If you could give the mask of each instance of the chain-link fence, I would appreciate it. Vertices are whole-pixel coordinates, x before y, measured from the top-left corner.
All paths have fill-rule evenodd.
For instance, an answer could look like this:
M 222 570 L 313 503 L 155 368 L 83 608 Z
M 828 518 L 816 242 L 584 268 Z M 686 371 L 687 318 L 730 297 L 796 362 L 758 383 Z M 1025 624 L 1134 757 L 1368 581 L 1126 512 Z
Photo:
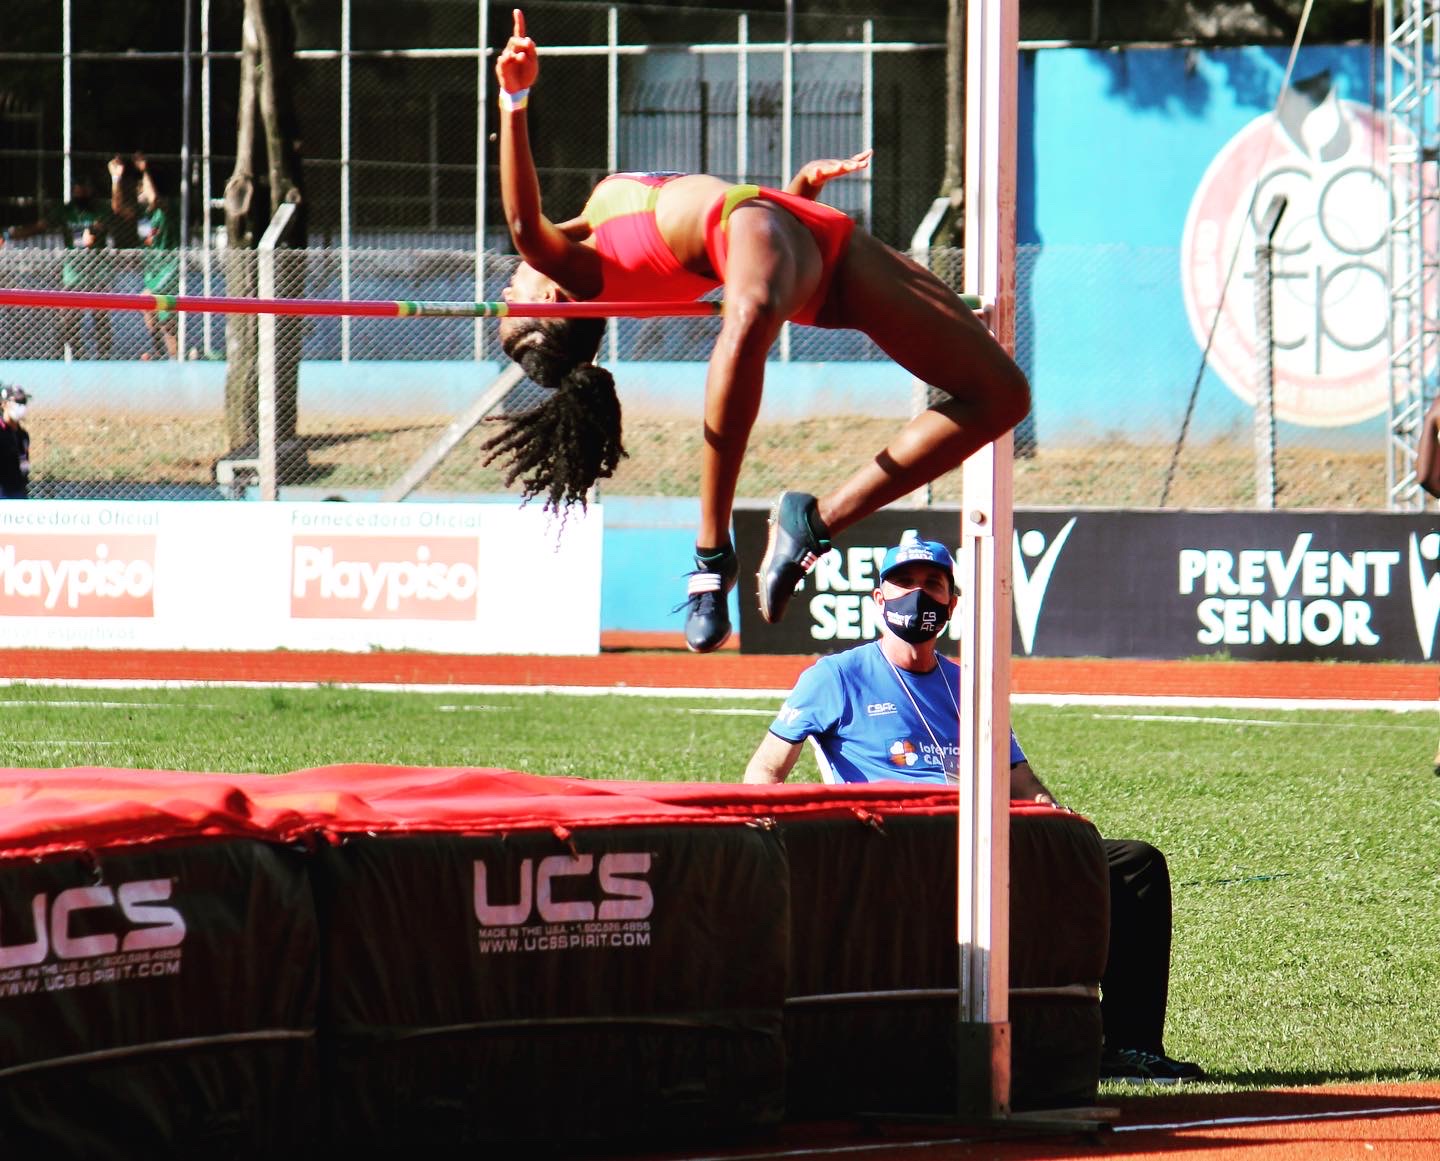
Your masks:
M 579 210 L 595 181 L 614 169 L 693 169 L 775 185 L 811 156 L 846 156 L 868 142 L 884 142 L 868 172 L 827 186 L 825 197 L 890 245 L 906 250 L 940 186 L 945 154 L 945 6 L 794 14 L 538 0 L 524 7 L 547 58 L 529 115 L 546 205 L 562 216 Z M 225 248 L 221 191 L 235 164 L 241 7 L 237 0 L 194 0 L 172 24 L 140 27 L 97 0 L 61 0 L 71 19 L 67 52 L 55 51 L 55 4 L 16 0 L 4 25 L 6 75 L 0 85 L 0 213 L 14 240 L 0 250 L 0 282 L 8 286 L 201 294 L 254 293 L 256 253 Z M 293 93 L 303 129 L 304 248 L 275 253 L 277 293 L 310 298 L 496 300 L 509 272 L 493 149 L 493 56 L 510 30 L 510 6 L 338 0 L 299 8 Z M 1199 335 L 1177 301 L 1172 332 L 1140 319 L 1112 289 L 1148 298 L 1178 294 L 1175 248 L 1022 246 L 1017 262 L 1017 358 L 1032 380 L 1036 408 L 1017 433 L 1016 500 L 1024 505 L 1251 506 L 1257 494 L 1253 409 L 1243 396 L 1249 369 L 1205 370 Z M 0 309 L 0 376 L 32 391 L 36 495 L 250 495 L 258 441 L 255 320 L 191 314 L 174 317 Z M 386 496 L 502 372 L 493 322 L 317 318 L 276 323 L 279 482 L 296 495 Z M 827 488 L 879 449 L 927 394 L 856 335 L 793 327 L 777 347 L 739 493 L 765 500 L 781 485 Z M 700 396 L 715 321 L 667 319 L 613 321 L 603 354 L 620 383 L 630 455 L 606 490 L 630 496 L 693 496 L 697 489 Z M 1275 502 L 1284 507 L 1385 507 L 1383 416 L 1335 428 L 1278 427 Z M 96 217 L 108 214 L 106 160 L 136 150 L 177 176 L 170 205 L 184 223 L 173 259 L 105 226 L 87 236 L 74 180 L 88 180 Z M 501 492 L 478 447 L 495 426 L 482 419 L 419 485 L 422 493 L 458 497 Z M 932 250 L 924 259 L 958 285 L 960 253 Z M 958 472 L 914 501 L 955 501 Z M 501 412 L 526 405 L 513 391 L 496 403 Z
M 1017 433 L 1016 500 L 1025 505 L 1244 507 L 1256 503 L 1254 409 L 1201 366 L 1201 347 L 1187 331 L 1159 341 L 1119 309 L 1096 314 L 1083 342 L 1047 343 L 1045 319 L 1087 308 L 1045 297 L 1042 260 L 1060 263 L 1069 281 L 1122 260 L 1139 287 L 1174 279 L 1175 250 L 1116 253 L 1110 248 L 1075 247 L 1055 257 L 1034 246 L 1020 251 L 1017 357 L 1032 377 L 1035 410 Z M 30 390 L 34 494 L 61 497 L 116 495 L 183 497 L 253 494 L 257 431 L 255 371 L 233 339 L 253 318 L 188 315 L 183 359 L 166 358 L 163 332 L 178 321 L 128 312 L 79 312 L 0 309 L 0 342 L 7 353 L 4 375 Z M 507 368 L 491 321 L 437 318 L 277 319 L 278 480 L 295 495 L 373 499 L 387 494 Z M 741 497 L 765 501 L 785 485 L 826 490 L 879 450 L 927 394 L 858 333 L 796 328 L 772 355 L 763 407 L 740 484 Z M 627 496 L 697 495 L 704 372 L 718 320 L 662 318 L 612 320 L 601 354 L 617 378 L 625 414 L 626 458 L 603 491 Z M 1280 507 L 1381 508 L 1385 505 L 1384 435 L 1374 423 L 1333 429 L 1279 428 L 1275 473 Z M 354 255 L 349 276 L 355 298 L 469 301 L 474 285 L 474 253 L 461 250 L 367 250 Z M 9 248 L 0 251 L 0 282 L 13 286 L 140 290 L 146 254 Z M 495 405 L 416 487 L 416 494 L 452 498 L 501 495 L 505 487 L 480 450 L 498 415 L 525 408 L 532 398 L 524 385 L 497 396 Z M 277 293 L 338 298 L 339 262 L 334 251 L 277 251 Z M 221 252 L 211 273 L 212 290 L 224 295 L 232 278 L 253 278 L 254 251 Z M 487 253 L 481 290 L 486 301 L 499 299 L 515 259 Z M 911 502 L 953 502 L 960 497 L 957 471 Z M 932 257 L 935 267 L 958 271 L 960 254 L 951 250 Z
M 848 16 L 756 12 L 535 0 L 525 11 L 546 55 L 544 81 L 531 108 L 537 162 L 548 200 L 577 209 L 598 177 L 617 169 L 689 169 L 769 184 L 782 183 L 811 156 L 848 156 L 870 139 L 888 143 L 844 207 L 885 240 L 904 244 L 939 186 L 944 128 L 935 95 L 945 91 L 945 8 Z M 332 248 L 501 248 L 505 242 L 494 159 L 493 60 L 511 30 L 511 5 L 333 0 L 298 6 L 287 95 L 300 123 L 301 185 L 311 244 Z M 241 7 L 237 0 L 190 0 L 166 21 L 142 27 L 97 0 L 17 0 L 0 19 L 0 226 L 31 222 L 56 212 L 82 181 L 101 203 L 109 200 L 108 160 L 137 151 L 176 173 L 176 203 L 189 226 L 181 246 L 208 249 L 223 225 L 222 192 L 234 169 L 241 86 Z M 263 192 L 267 168 L 262 155 L 255 174 Z

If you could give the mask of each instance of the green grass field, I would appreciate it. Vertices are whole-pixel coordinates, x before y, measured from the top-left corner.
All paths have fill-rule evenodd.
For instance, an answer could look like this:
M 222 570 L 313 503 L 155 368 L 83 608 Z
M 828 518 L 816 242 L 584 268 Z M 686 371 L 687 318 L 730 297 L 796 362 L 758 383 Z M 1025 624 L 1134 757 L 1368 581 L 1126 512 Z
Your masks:
M 1364 712 L 1015 707 L 1015 726 L 1036 770 L 1061 800 L 1095 820 L 1106 836 L 1148 838 L 1168 854 L 1175 883 L 1175 939 L 1167 1045 L 1172 1054 L 1202 1061 L 1223 1088 L 1305 1083 L 1440 1079 L 1440 782 L 1431 771 L 1438 725 L 1431 715 Z M 332 688 L 113 690 L 11 686 L 1 691 L 0 765 L 43 768 L 87 765 L 266 774 L 342 762 L 505 767 L 541 774 L 618 779 L 736 781 L 766 726 L 774 701 L 753 698 L 689 699 L 607 696 L 389 693 Z M 808 756 L 795 777 L 816 778 Z

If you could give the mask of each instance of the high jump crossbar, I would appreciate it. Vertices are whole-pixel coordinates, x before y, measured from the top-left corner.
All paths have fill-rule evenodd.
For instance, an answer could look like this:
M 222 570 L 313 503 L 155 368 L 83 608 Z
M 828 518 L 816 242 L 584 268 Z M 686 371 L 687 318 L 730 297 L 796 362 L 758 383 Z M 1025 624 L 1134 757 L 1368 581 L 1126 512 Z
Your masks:
M 722 311 L 719 301 L 662 302 L 608 301 L 518 303 L 505 301 L 475 302 L 414 300 L 352 300 L 166 295 L 0 288 L 0 306 L 87 310 L 210 313 L 244 315 L 413 318 L 418 317 L 496 318 L 513 317 L 713 317 Z
M 722 311 L 722 302 L 714 300 L 679 302 L 621 301 L 570 301 L 527 303 L 502 301 L 474 302 L 419 300 L 351 300 L 168 295 L 0 288 L 0 306 L 55 309 L 300 316 L 310 317 L 465 318 L 717 317 Z M 976 312 L 984 309 L 980 296 L 962 295 L 962 301 Z

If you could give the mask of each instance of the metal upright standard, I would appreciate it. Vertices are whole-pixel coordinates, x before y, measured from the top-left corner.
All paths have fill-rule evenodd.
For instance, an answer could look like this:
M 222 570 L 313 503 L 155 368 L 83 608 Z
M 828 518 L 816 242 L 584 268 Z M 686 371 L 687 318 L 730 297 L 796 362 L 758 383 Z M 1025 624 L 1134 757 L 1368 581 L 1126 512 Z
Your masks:
M 1440 14 L 1432 0 L 1385 0 L 1386 48 L 1385 59 L 1386 149 L 1392 218 L 1389 227 L 1389 290 L 1391 302 L 1390 395 L 1387 448 L 1387 496 L 1392 510 L 1423 510 L 1426 498 L 1416 479 L 1416 458 L 1423 414 L 1440 386 L 1440 195 L 1437 167 L 1440 156 Z
M 1011 1065 L 1008 992 L 1009 876 L 1009 707 L 1013 442 L 1009 433 L 972 455 L 963 468 L 960 581 L 962 592 L 958 896 L 961 1114 L 994 1118 L 1010 1113 Z M 966 6 L 965 291 L 990 305 L 989 323 L 1000 344 L 1013 351 L 1018 6 L 1011 0 L 973 0 Z

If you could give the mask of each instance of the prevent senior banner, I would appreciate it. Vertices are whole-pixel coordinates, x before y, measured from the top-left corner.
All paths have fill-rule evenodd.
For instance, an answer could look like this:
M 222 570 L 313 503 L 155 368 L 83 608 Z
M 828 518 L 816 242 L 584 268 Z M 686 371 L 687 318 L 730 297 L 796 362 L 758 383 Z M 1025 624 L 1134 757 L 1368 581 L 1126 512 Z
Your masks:
M 1440 516 L 1434 513 L 1032 510 L 1016 511 L 1011 549 L 1014 655 L 1174 658 L 1221 654 L 1255 660 L 1430 660 L 1435 654 L 1440 605 Z M 742 600 L 742 652 L 813 653 L 840 650 L 879 635 L 872 600 L 879 558 L 906 528 L 955 546 L 959 531 L 958 510 L 888 510 L 850 528 L 808 578 L 781 625 L 769 626 Z M 744 511 L 735 519 L 743 574 L 752 574 L 764 547 L 765 513 Z
M 10 645 L 58 648 L 334 649 L 407 648 L 460 653 L 592 654 L 598 652 L 602 515 L 598 506 L 568 518 L 564 532 L 540 510 L 508 504 L 420 504 L 32 501 L 0 506 L 0 630 Z

